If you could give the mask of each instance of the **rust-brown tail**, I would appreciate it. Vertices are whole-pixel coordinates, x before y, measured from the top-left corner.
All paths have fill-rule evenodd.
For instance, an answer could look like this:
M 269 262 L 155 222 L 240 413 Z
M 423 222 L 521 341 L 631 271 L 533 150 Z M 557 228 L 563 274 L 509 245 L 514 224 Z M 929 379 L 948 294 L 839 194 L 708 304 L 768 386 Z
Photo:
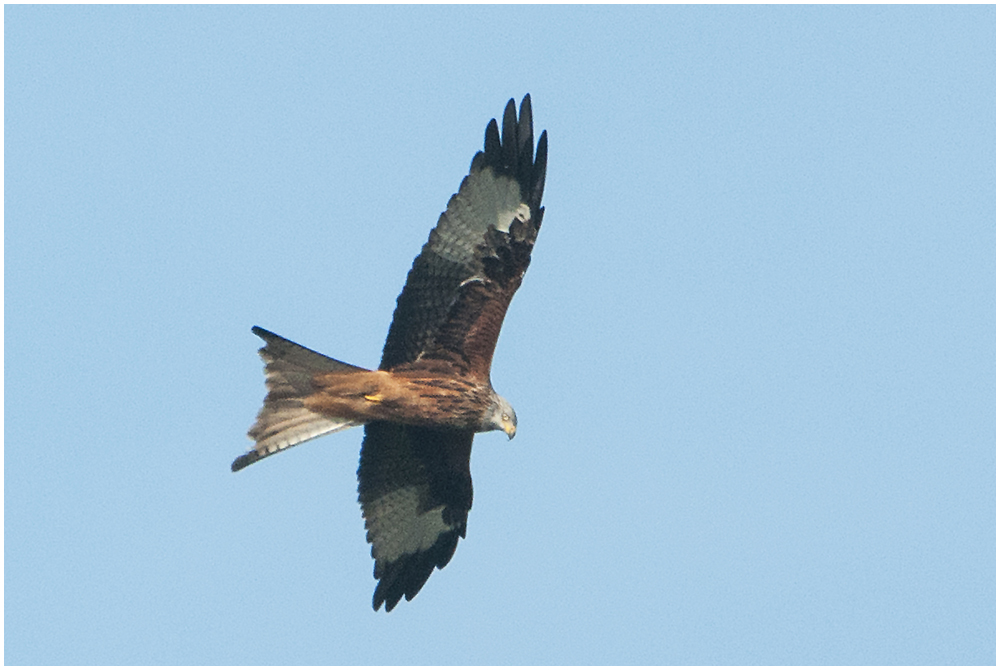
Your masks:
M 265 341 L 265 346 L 258 351 L 265 363 L 266 384 L 268 391 L 256 421 L 247 434 L 256 442 L 254 449 L 236 459 L 232 464 L 232 471 L 236 472 L 265 457 L 319 436 L 359 425 L 356 421 L 322 415 L 307 409 L 302 401 L 315 391 L 314 378 L 317 373 L 355 372 L 363 369 L 333 359 L 301 346 L 255 325 L 251 331 Z

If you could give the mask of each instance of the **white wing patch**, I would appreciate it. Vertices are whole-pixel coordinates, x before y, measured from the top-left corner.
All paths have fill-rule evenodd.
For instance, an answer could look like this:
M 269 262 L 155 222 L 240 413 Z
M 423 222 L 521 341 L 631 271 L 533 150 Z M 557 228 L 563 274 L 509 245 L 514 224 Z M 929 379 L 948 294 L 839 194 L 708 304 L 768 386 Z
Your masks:
M 509 232 L 510 225 L 516 217 L 524 222 L 530 218 L 530 208 L 522 200 L 521 188 L 515 179 L 505 176 L 497 176 L 489 166 L 481 170 L 470 173 L 457 193 L 452 198 L 433 231 L 430 240 L 433 251 L 448 260 L 462 264 L 470 263 L 476 256 L 476 248 L 488 228 L 494 227 L 503 232 Z
M 444 505 L 419 513 L 420 487 L 408 486 L 394 491 L 366 504 L 365 514 L 369 540 L 372 544 L 373 557 L 380 563 L 391 563 L 406 555 L 429 549 L 436 543 L 440 535 L 452 529 L 443 519 Z
M 509 233 L 510 226 L 515 219 L 524 222 L 530 221 L 530 209 L 527 204 L 521 203 L 514 211 L 502 211 L 498 213 L 496 225 L 496 229 L 502 232 Z

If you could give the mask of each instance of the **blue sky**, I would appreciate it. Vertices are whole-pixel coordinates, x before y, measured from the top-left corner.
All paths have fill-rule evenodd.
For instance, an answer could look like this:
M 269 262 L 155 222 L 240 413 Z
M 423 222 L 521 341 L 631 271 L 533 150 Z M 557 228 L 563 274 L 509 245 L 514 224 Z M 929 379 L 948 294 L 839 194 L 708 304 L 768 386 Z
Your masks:
M 996 619 L 995 414 L 995 7 L 179 7 L 7 6 L 5 16 L 5 662 L 20 664 L 587 664 L 994 664 Z M 391 614 L 371 612 L 372 565 L 355 494 L 360 430 L 325 437 L 233 475 L 229 470 L 265 393 L 254 324 L 356 365 L 376 366 L 395 302 L 411 263 L 480 146 L 487 121 L 530 91 L 537 130 L 551 134 L 544 223 L 528 275 L 508 314 L 494 363 L 493 384 L 518 409 L 518 438 L 482 434 L 473 448 L 474 508 L 453 561 Z

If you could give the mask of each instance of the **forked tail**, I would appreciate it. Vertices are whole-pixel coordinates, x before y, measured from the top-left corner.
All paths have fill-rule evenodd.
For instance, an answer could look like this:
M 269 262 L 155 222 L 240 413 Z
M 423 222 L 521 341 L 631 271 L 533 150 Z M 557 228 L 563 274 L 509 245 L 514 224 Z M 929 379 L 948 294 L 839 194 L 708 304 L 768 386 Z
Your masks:
M 265 457 L 319 436 L 359 425 L 356 421 L 325 416 L 307 409 L 302 401 L 316 391 L 313 381 L 317 373 L 362 371 L 362 369 L 328 357 L 294 343 L 256 325 L 251 331 L 266 342 L 258 352 L 265 363 L 266 384 L 268 392 L 254 424 L 247 433 L 256 443 L 254 449 L 236 459 L 231 465 L 233 473 Z

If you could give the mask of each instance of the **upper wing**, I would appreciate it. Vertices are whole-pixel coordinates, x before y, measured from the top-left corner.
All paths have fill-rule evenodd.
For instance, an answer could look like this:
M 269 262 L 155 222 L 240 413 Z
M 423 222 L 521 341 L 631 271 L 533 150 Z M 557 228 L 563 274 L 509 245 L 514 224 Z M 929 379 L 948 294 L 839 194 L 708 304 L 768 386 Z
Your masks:
M 373 597 L 373 606 L 376 611 L 384 603 L 387 611 L 391 611 L 403 596 L 410 601 L 422 587 L 435 567 L 443 568 L 453 556 L 459 537 L 465 537 L 467 515 L 472 503 L 472 484 L 470 470 L 470 456 L 473 433 L 402 425 L 384 422 L 366 424 L 358 474 L 359 496 L 375 562 L 374 575 L 379 581 Z
M 411 269 L 397 305 L 383 351 L 380 369 L 389 369 L 434 353 L 456 357 L 487 377 L 493 351 L 507 306 L 527 267 L 544 210 L 541 206 L 547 155 L 547 135 L 543 131 L 535 153 L 530 96 L 523 98 L 518 119 L 513 99 L 506 105 L 501 136 L 495 118 L 486 128 L 484 150 L 476 154 L 458 192 L 452 198 Z

